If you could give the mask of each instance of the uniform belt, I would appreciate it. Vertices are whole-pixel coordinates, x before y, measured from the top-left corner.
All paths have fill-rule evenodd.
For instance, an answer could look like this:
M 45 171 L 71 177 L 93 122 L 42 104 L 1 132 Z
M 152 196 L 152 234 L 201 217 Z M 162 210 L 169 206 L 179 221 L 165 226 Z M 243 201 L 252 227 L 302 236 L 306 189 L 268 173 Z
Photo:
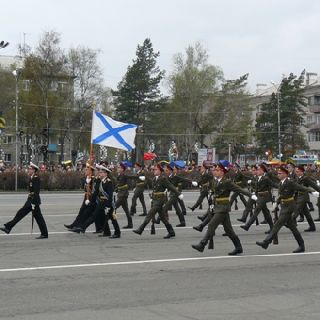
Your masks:
M 33 195 L 34 193 L 35 192 L 30 192 L 29 195 Z
M 136 186 L 144 186 L 144 182 L 139 182 L 141 183 L 137 183 Z
M 108 200 L 108 197 L 104 196 L 100 196 L 100 198 L 99 196 L 100 200 Z
M 301 195 L 305 195 L 309 193 L 307 192 L 299 192 L 296 194 Z
M 128 186 L 126 183 L 125 185 L 119 186 L 118 185 L 118 190 L 121 190 L 129 188 L 128 187 Z
M 165 192 L 154 192 L 153 191 L 152 196 L 160 197 L 161 196 L 165 196 Z
M 269 191 L 260 191 L 262 192 L 257 192 L 258 195 L 268 194 L 271 192 Z
M 242 184 L 242 181 L 238 181 L 236 182 L 234 183 L 238 185 Z
M 209 182 L 206 183 L 201 185 L 203 187 L 209 186 Z
M 281 203 L 285 203 L 289 202 L 294 201 L 294 197 L 291 197 L 287 198 L 283 198 L 281 199 Z
M 229 201 L 229 197 L 219 197 L 221 198 L 217 198 L 215 199 L 218 204 L 224 204 L 225 203 L 226 205 Z

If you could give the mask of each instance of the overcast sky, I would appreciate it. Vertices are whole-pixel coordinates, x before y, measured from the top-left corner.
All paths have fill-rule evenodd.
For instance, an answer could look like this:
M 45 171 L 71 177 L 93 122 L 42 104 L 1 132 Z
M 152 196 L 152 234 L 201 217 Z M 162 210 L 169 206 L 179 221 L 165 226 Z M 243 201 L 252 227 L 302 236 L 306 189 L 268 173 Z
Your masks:
M 62 41 L 61 46 L 66 49 L 80 45 L 102 50 L 100 60 L 107 86 L 115 88 L 134 58 L 137 45 L 142 44 L 145 38 L 150 38 L 156 51 L 160 51 L 158 64 L 168 74 L 173 70 L 173 54 L 184 52 L 187 46 L 194 45 L 198 40 L 208 50 L 209 62 L 222 68 L 226 79 L 233 79 L 249 72 L 249 87 L 253 93 L 256 83 L 268 83 L 272 80 L 278 82 L 283 74 L 293 73 L 298 74 L 305 68 L 309 72 L 320 73 L 320 0 L 156 0 L 27 0 L 11 0 L 1 2 L 0 40 L 10 41 L 10 46 L 0 51 L 0 55 L 14 55 L 18 53 L 17 46 L 25 40 L 32 48 L 36 46 L 43 31 L 53 30 L 60 33 Z

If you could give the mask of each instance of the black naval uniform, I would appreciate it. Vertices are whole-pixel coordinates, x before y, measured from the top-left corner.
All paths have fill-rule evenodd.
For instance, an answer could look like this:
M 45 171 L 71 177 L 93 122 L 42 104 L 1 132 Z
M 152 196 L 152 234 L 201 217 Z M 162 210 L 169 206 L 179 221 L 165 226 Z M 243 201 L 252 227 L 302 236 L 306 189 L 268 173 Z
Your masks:
M 145 216 L 147 215 L 147 211 L 144 197 L 145 183 L 145 181 L 141 181 L 140 178 L 141 177 L 145 177 L 145 173 L 143 169 L 142 169 L 137 172 L 137 180 L 132 198 L 130 213 L 132 216 L 136 213 L 137 199 L 139 199 L 141 203 L 143 210 L 143 214 L 142 212 L 141 216 Z
M 105 177 L 103 180 L 99 180 L 96 184 L 95 189 L 92 196 L 92 201 L 96 203 L 95 209 L 86 220 L 86 221 L 81 224 L 78 228 L 74 228 L 70 231 L 81 233 L 80 232 L 84 233 L 88 226 L 94 222 L 97 216 L 104 215 L 107 208 L 112 209 L 108 211 L 105 223 L 104 230 L 104 236 L 110 236 L 111 234 L 108 224 L 108 220 L 111 219 L 115 232 L 115 237 L 120 238 L 120 229 L 116 218 L 113 214 L 113 195 L 114 187 L 112 181 L 109 177 Z
M 16 214 L 14 218 L 10 221 L 4 224 L 4 228 L 1 228 L 1 230 L 9 234 L 13 227 L 29 213 L 31 212 L 40 230 L 41 235 L 37 238 L 48 238 L 48 232 L 47 228 L 46 223 L 41 212 L 40 206 L 41 202 L 40 195 L 40 181 L 39 177 L 36 172 L 30 177 L 29 182 L 29 194 L 27 200 L 24 205 Z
M 170 238 L 175 236 L 175 233 L 171 224 L 169 223 L 164 210 L 164 206 L 166 202 L 166 189 L 170 191 L 179 197 L 180 193 L 169 181 L 163 172 L 160 176 L 155 176 L 152 181 L 152 192 L 151 196 L 152 200 L 151 207 L 144 221 L 139 228 L 132 231 L 140 235 L 141 235 L 144 229 L 155 216 L 157 212 L 158 213 L 161 221 L 163 222 L 167 229 L 168 233 L 164 238 Z
M 295 208 L 295 203 L 294 196 L 296 192 L 312 192 L 313 190 L 298 184 L 288 178 L 287 178 L 279 183 L 279 196 L 277 202 L 281 207 L 280 211 L 279 218 L 266 238 L 262 242 L 257 241 L 256 244 L 266 249 L 272 241 L 274 237 L 276 237 L 280 229 L 285 225 L 290 229 L 294 236 L 299 246 L 298 249 L 294 250 L 293 253 L 300 252 L 304 252 L 305 250 L 304 241 L 294 222 L 292 218 L 292 214 Z
M 75 219 L 71 224 L 67 225 L 65 225 L 66 228 L 71 229 L 75 227 L 80 227 L 92 213 L 95 209 L 96 205 L 95 201 L 92 201 L 92 195 L 94 191 L 95 185 L 95 184 L 100 182 L 99 178 L 95 178 L 94 176 L 87 176 L 84 185 L 84 196 L 81 207 L 80 208 L 78 214 Z M 97 232 L 99 228 L 96 224 L 96 226 Z
M 198 245 L 192 245 L 193 248 L 201 252 L 203 251 L 205 247 L 209 240 L 213 237 L 218 226 L 221 224 L 223 225 L 225 233 L 231 240 L 236 248 L 228 255 L 234 255 L 239 254 L 243 252 L 242 246 L 240 240 L 234 231 L 231 222 L 229 213 L 231 209 L 229 198 L 231 191 L 243 194 L 248 196 L 252 196 L 250 192 L 246 190 L 241 188 L 226 177 L 222 177 L 221 179 L 216 181 L 215 186 L 214 213 L 209 223 L 207 232 L 203 239 L 202 239 Z

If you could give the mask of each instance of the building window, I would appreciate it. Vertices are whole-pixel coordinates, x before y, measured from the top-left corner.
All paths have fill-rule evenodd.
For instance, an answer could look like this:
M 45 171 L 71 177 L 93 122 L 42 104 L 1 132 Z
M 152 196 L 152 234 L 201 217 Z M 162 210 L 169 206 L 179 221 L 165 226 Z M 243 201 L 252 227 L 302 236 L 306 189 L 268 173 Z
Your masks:
M 320 96 L 318 95 L 316 96 L 314 96 L 314 105 L 320 105 Z
M 5 162 L 11 162 L 12 160 L 12 155 L 10 154 L 5 154 L 4 157 Z
M 8 136 L 4 136 L 4 138 L 3 143 L 6 144 L 12 144 L 13 142 L 13 136 L 6 135 Z
M 320 131 L 315 131 L 317 132 L 309 132 L 308 135 L 308 141 L 311 142 L 319 142 L 320 140 Z

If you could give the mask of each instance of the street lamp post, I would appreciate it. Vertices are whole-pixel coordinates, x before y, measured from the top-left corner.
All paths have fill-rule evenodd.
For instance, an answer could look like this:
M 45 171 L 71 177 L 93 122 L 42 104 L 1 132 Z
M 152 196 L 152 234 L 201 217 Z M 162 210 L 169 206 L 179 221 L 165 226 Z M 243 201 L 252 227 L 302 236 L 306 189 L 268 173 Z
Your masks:
M 271 82 L 274 87 L 276 88 L 277 106 L 277 113 L 278 131 L 278 151 L 279 157 L 280 163 L 282 159 L 281 148 L 281 128 L 280 111 L 280 94 L 281 84 L 277 87 L 274 82 Z
M 16 81 L 15 94 L 15 111 L 16 115 L 15 120 L 15 131 L 16 135 L 15 148 L 15 191 L 19 190 L 18 189 L 18 144 L 19 138 L 18 118 L 18 114 L 19 100 L 18 102 L 19 96 L 19 91 L 18 82 L 20 74 L 20 69 L 14 69 L 12 73 L 14 76 Z

